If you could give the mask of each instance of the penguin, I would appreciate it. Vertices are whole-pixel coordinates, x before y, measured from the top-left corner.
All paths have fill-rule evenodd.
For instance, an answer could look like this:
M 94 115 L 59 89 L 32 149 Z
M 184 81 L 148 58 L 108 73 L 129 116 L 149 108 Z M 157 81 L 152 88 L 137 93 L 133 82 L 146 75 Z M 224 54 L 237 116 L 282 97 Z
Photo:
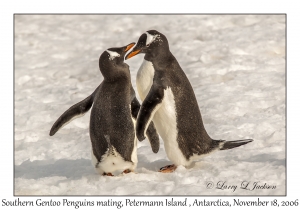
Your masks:
M 124 56 L 129 49 L 133 47 L 135 43 L 130 44 L 119 48 L 110 48 L 103 52 L 99 59 L 99 67 L 104 79 L 92 94 L 85 99 L 72 106 L 59 117 L 50 130 L 50 136 L 52 136 L 61 128 L 75 118 L 84 115 L 91 107 L 90 123 L 89 130 L 92 148 L 91 155 L 92 163 L 98 173 L 102 175 L 113 176 L 114 171 L 123 171 L 123 173 L 133 172 L 137 165 L 137 141 L 135 133 L 135 122 L 140 108 L 140 104 L 136 97 L 135 92 L 132 86 L 129 67 L 124 61 Z M 159 149 L 159 137 L 152 122 L 146 134 L 150 142 L 153 152 L 157 153 Z
M 137 73 L 136 83 L 139 96 L 143 102 L 136 122 L 136 132 L 137 138 L 141 141 L 145 139 L 145 131 L 148 127 L 150 122 L 153 121 L 158 132 L 163 140 L 167 156 L 173 164 L 160 168 L 160 172 L 166 173 L 173 172 L 180 165 L 186 167 L 190 167 L 193 162 L 199 160 L 202 156 L 218 150 L 225 150 L 234 148 L 248 143 L 253 141 L 252 139 L 238 140 L 234 141 L 214 140 L 209 136 L 205 129 L 198 104 L 192 87 L 187 77 L 176 59 L 170 51 L 168 41 L 165 35 L 155 30 L 149 30 L 141 35 L 137 43 L 127 54 L 125 60 L 141 53 L 145 54 L 143 62 Z

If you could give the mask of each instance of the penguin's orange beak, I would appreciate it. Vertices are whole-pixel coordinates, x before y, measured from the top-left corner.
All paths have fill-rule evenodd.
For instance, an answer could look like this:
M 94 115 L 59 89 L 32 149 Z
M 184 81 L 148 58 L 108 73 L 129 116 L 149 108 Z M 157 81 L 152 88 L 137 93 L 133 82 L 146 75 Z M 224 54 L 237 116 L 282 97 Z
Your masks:
M 127 46 L 126 48 L 125 51 L 126 52 L 132 48 L 135 44 L 136 43 L 132 43 L 128 45 Z
M 132 52 L 127 55 L 125 59 L 127 60 L 128 59 L 138 54 L 141 50 L 136 50 Z

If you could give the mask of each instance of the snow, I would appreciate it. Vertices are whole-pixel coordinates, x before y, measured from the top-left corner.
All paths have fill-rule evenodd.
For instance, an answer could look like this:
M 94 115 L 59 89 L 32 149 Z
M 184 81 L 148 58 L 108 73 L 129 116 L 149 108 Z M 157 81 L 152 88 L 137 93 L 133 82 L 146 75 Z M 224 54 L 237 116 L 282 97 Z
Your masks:
M 286 88 L 285 15 L 56 15 L 15 15 L 15 131 L 14 146 L 15 176 L 14 195 L 232 195 L 286 195 L 286 119 L 285 114 Z M 73 121 L 50 137 L 49 132 L 53 123 L 66 109 L 90 95 L 103 79 L 98 67 L 98 60 L 101 53 L 111 47 L 119 47 L 137 41 L 140 35 L 151 29 L 158 30 L 168 38 L 170 49 L 187 75 L 194 89 L 207 132 L 214 139 L 234 140 L 252 138 L 253 142 L 232 150 L 216 152 L 198 161 L 190 168 L 179 167 L 174 173 L 166 174 L 158 173 L 159 168 L 171 163 L 166 156 L 162 139 L 159 152 L 154 155 L 148 141 L 138 142 L 138 163 L 136 172 L 112 177 L 99 176 L 92 167 L 90 153 L 91 148 L 89 136 L 89 112 L 84 116 Z M 136 85 L 137 71 L 143 60 L 143 55 L 138 55 L 126 61 L 130 67 L 132 82 L 137 94 Z M 250 187 L 255 182 L 277 187 L 274 189 L 263 189 L 247 190 L 239 188 L 244 181 L 248 181 Z M 237 189 L 216 189 L 226 186 L 238 185 Z M 213 183 L 214 187 L 208 190 L 209 183 Z

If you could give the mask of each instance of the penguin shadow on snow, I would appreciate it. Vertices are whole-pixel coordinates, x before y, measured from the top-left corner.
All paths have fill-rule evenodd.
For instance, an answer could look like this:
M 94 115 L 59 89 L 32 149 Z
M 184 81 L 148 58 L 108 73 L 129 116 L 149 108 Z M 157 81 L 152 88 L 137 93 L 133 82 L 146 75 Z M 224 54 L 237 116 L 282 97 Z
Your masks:
M 69 179 L 79 179 L 84 176 L 90 175 L 95 173 L 91 165 L 91 161 L 88 159 L 79 159 L 75 160 L 61 159 L 56 161 L 50 160 L 38 160 L 32 161 L 28 160 L 24 161 L 21 165 L 16 165 L 14 169 L 15 175 L 14 173 L 15 178 L 34 179 L 49 177 L 60 176 L 65 177 Z
M 159 169 L 164 165 L 172 164 L 170 163 L 172 162 L 165 159 L 161 159 L 154 161 L 150 161 L 147 157 L 146 155 L 140 154 L 138 152 L 138 163 L 136 172 L 139 173 L 144 173 L 146 172 L 142 170 L 144 169 L 148 170 L 152 172 L 158 172 Z

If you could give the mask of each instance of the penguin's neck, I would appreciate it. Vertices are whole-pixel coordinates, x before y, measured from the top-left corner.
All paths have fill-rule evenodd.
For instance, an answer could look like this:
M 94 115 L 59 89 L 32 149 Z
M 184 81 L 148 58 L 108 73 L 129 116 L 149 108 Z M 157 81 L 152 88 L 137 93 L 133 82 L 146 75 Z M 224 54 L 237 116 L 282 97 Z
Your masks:
M 103 86 L 104 86 L 109 90 L 119 94 L 124 93 L 130 93 L 131 87 L 132 86 L 131 81 L 130 79 L 123 78 L 119 78 L 114 80 L 110 79 L 111 80 L 105 79 L 103 81 Z M 130 96 L 130 95 L 131 94 L 127 95 Z
M 174 59 L 174 57 L 170 51 L 165 51 L 167 52 L 161 52 L 158 54 L 146 53 L 145 57 L 143 58 L 148 61 L 149 61 L 155 66 L 155 70 L 159 70 L 159 69 L 163 70 L 167 67 L 168 63 L 166 61 Z
M 113 83 L 111 84 L 115 83 L 122 82 L 126 83 L 131 84 L 131 78 L 129 73 L 121 72 L 116 73 L 118 74 L 106 75 L 104 76 L 104 80 L 108 83 Z

